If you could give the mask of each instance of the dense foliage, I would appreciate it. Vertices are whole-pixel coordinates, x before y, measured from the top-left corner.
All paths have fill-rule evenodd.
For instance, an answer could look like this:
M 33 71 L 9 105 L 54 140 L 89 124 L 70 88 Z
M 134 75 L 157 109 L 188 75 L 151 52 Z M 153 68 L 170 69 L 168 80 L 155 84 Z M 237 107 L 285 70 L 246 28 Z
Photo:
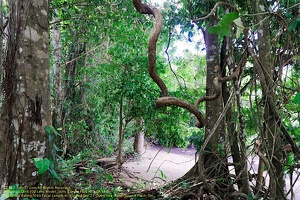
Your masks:
M 147 40 L 152 27 L 151 18 L 137 13 L 133 6 L 128 6 L 128 2 L 86 1 L 58 1 L 51 1 L 52 19 L 56 18 L 52 25 L 59 30 L 61 47 L 61 59 L 60 64 L 62 75 L 62 99 L 58 102 L 62 103 L 61 123 L 57 123 L 56 128 L 63 134 L 60 146 L 67 149 L 64 153 L 75 157 L 80 151 L 95 152 L 99 155 L 112 154 L 116 151 L 119 131 L 121 121 L 126 141 L 134 136 L 137 130 L 142 129 L 148 138 L 166 146 L 174 146 L 185 147 L 193 141 L 196 145 L 202 145 L 204 131 L 193 127 L 196 119 L 185 109 L 174 107 L 168 107 L 156 109 L 154 103 L 156 98 L 160 96 L 159 90 L 149 77 L 147 70 L 148 63 L 147 54 Z M 228 69 L 223 69 L 223 77 L 228 76 L 234 72 L 229 60 L 239 61 L 243 59 L 243 53 L 246 49 L 244 37 L 248 37 L 249 45 L 255 45 L 256 32 L 259 28 L 255 12 L 255 8 L 248 1 L 236 2 L 241 6 L 237 9 L 224 2 L 213 2 L 184 1 L 180 2 L 164 3 L 162 11 L 165 21 L 158 45 L 157 66 L 157 72 L 162 76 L 170 90 L 170 95 L 192 102 L 205 95 L 205 84 L 206 74 L 203 42 L 197 40 L 197 35 L 201 35 L 207 27 L 210 34 L 218 34 L 220 49 L 225 41 L 231 46 L 224 55 L 220 55 L 228 65 Z M 275 84 L 276 101 L 279 106 L 279 113 L 287 130 L 295 139 L 299 134 L 299 109 L 299 78 L 300 72 L 298 51 L 300 18 L 297 2 L 287 1 L 282 1 L 278 3 L 266 2 L 270 9 L 266 18 L 272 28 L 270 35 L 272 43 L 272 58 L 275 63 L 273 80 Z M 260 138 L 263 130 L 264 122 L 261 117 L 265 99 L 255 66 L 255 58 L 249 57 L 240 74 L 239 79 L 223 84 L 224 90 L 233 90 L 237 92 L 232 109 L 232 123 L 236 124 L 235 129 L 245 135 L 245 142 L 249 145 L 253 144 L 254 138 Z M 175 45 L 177 40 L 185 41 L 189 45 L 196 45 L 195 51 L 178 51 L 183 47 Z M 209 27 L 209 16 L 205 17 L 209 11 L 217 13 L 220 20 L 215 26 Z M 54 103 L 59 96 L 55 87 L 55 73 L 53 73 L 53 84 L 52 91 Z M 135 120 L 143 118 L 143 128 L 137 124 Z M 55 54 L 51 54 L 53 62 L 57 61 Z M 228 14 L 227 7 L 235 11 Z M 204 112 L 204 102 L 199 109 Z M 225 143 L 219 148 L 227 148 Z M 227 128 L 228 133 L 233 129 Z
M 168 87 L 170 96 L 185 100 L 205 115 L 207 123 L 204 129 L 195 128 L 196 117 L 187 110 L 177 106 L 168 106 L 157 108 L 156 101 L 163 93 L 148 75 L 148 39 L 152 30 L 154 17 L 138 13 L 131 1 L 101 0 L 51 0 L 50 5 L 50 31 L 51 43 L 50 56 L 51 72 L 52 124 L 47 131 L 55 133 L 55 143 L 53 147 L 57 152 L 59 175 L 54 171 L 54 162 L 47 160 L 34 160 L 43 171 L 50 170 L 58 181 L 66 180 L 72 182 L 72 172 L 78 162 L 92 160 L 85 174 L 99 173 L 101 179 L 96 182 L 103 186 L 105 181 L 113 181 L 113 177 L 97 164 L 95 159 L 116 154 L 121 145 L 125 154 L 132 154 L 134 138 L 138 131 L 142 131 L 149 142 L 169 147 L 175 146 L 185 148 L 191 144 L 195 146 L 199 155 L 199 170 L 192 171 L 203 183 L 208 194 L 219 196 L 213 191 L 219 189 L 224 197 L 235 190 L 233 184 L 239 188 L 239 197 L 248 199 L 271 198 L 275 193 L 282 197 L 290 195 L 284 188 L 283 177 L 298 172 L 300 155 L 300 105 L 300 59 L 299 53 L 300 39 L 300 3 L 296 0 L 268 1 L 208 1 L 186 0 L 165 2 L 159 6 L 164 20 L 163 27 L 157 44 L 156 71 Z M 247 160 L 257 155 L 262 163 L 261 172 L 254 172 L 252 168 L 247 169 Z M 270 176 L 271 184 L 263 187 L 258 183 L 267 172 Z M 229 157 L 233 159 L 236 175 L 231 177 L 227 162 Z M 2 16 L 9 16 L 6 1 L 2 1 Z M 210 82 L 214 77 L 220 85 L 220 90 Z M 80 180 L 79 184 L 90 187 L 88 181 Z M 5 73 L 1 67 L 0 80 L 2 84 Z M 202 96 L 211 97 L 200 101 L 200 105 L 195 104 Z M 216 181 L 219 188 L 208 189 Z M 222 109 L 220 113 L 211 113 L 214 108 Z M 249 179 L 253 175 L 256 181 L 250 183 Z M 223 194 L 220 188 L 228 186 Z M 43 167 L 43 161 L 47 162 L 48 168 Z M 112 193 L 118 192 L 121 188 L 115 188 Z M 8 20 L 4 17 L 0 25 L 4 27 L 2 23 Z M 211 67 L 211 62 L 218 63 Z M 222 171 L 218 167 L 227 169 Z M 1 106 L 3 97 L 1 93 Z
M 95 1 L 86 3 L 82 2 L 52 1 L 52 19 L 59 19 L 51 25 L 60 31 L 61 55 L 62 87 L 63 98 L 61 102 L 63 106 L 62 117 L 63 123 L 55 125 L 63 133 L 68 150 L 73 155 L 83 150 L 92 149 L 101 154 L 113 154 L 117 146 L 120 103 L 123 104 L 123 118 L 124 124 L 128 121 L 125 137 L 129 138 L 133 137 L 137 129 L 143 129 L 148 137 L 158 141 L 163 145 L 186 147 L 188 143 L 187 138 L 192 134 L 189 122 L 193 118 L 190 114 L 182 109 L 172 108 L 157 110 L 154 105 L 155 98 L 160 95 L 157 87 L 151 81 L 147 69 L 147 40 L 152 24 L 147 17 L 141 17 L 135 10 L 133 6 L 127 6 L 127 2 L 108 2 Z M 173 80 L 174 74 L 170 71 L 168 62 L 164 59 L 165 55 L 161 53 L 158 58 L 158 71 L 169 79 L 169 84 L 174 86 L 172 92 L 179 96 L 183 96 L 193 99 L 193 94 L 201 92 L 199 86 L 186 87 L 187 79 L 203 79 L 203 76 L 199 76 L 200 72 L 195 70 L 197 68 L 196 55 L 190 55 L 196 59 L 177 58 L 173 65 L 178 69 L 179 83 Z M 56 78 L 53 72 L 53 84 L 52 93 L 54 103 L 58 97 L 55 85 Z M 143 118 L 144 122 L 143 128 L 138 126 L 133 119 Z M 159 49 L 163 52 L 166 44 L 160 41 Z M 165 32 L 162 37 L 167 39 L 169 33 Z M 183 68 L 183 62 L 191 66 Z M 58 61 L 52 53 L 53 62 Z M 162 126 L 157 126 L 158 122 Z

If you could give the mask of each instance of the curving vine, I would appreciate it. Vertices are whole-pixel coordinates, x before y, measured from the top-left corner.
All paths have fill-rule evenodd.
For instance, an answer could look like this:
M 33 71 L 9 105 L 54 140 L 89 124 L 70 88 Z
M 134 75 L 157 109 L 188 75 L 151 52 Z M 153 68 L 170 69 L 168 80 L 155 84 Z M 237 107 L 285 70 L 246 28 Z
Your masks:
M 135 7 L 140 13 L 145 14 L 150 14 L 154 16 L 155 20 L 154 26 L 149 39 L 148 46 L 148 53 L 149 65 L 148 70 L 151 77 L 156 84 L 160 87 L 162 94 L 162 96 L 168 96 L 168 90 L 165 84 L 161 78 L 160 78 L 156 72 L 156 44 L 162 28 L 162 21 L 163 23 L 161 12 L 156 8 L 150 5 L 144 4 L 142 4 L 140 0 L 133 0 L 133 3 Z
M 175 97 L 168 97 L 168 90 L 165 84 L 161 78 L 160 78 L 156 72 L 156 44 L 160 33 L 162 28 L 162 21 L 163 23 L 161 12 L 155 7 L 151 5 L 141 3 L 141 0 L 133 0 L 133 4 L 139 13 L 153 15 L 155 19 L 154 26 L 149 38 L 148 47 L 148 55 L 149 63 L 148 70 L 150 75 L 153 80 L 160 88 L 163 96 L 157 99 L 156 104 L 157 108 L 168 106 L 176 106 L 184 108 L 188 110 L 196 116 L 198 121 L 195 125 L 200 128 L 204 127 L 206 123 L 202 113 L 198 109 L 195 105 L 191 104 L 188 102 L 182 100 Z

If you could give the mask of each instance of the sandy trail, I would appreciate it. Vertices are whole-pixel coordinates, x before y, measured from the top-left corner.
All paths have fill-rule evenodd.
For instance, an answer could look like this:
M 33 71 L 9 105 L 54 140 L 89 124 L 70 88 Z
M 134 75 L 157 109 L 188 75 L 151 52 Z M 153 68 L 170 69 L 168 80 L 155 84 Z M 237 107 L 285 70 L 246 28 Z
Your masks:
M 131 187 L 136 185 L 137 187 L 150 189 L 159 187 L 165 184 L 170 181 L 173 181 L 183 176 L 188 170 L 192 168 L 195 163 L 195 154 L 196 150 L 193 148 L 184 149 L 178 148 L 164 148 L 157 146 L 150 145 L 145 148 L 145 151 L 142 155 L 140 159 L 130 159 L 125 163 L 123 165 L 126 176 L 124 177 L 125 185 Z M 257 156 L 249 157 L 248 168 L 251 171 L 257 171 L 258 165 L 258 160 Z M 297 180 L 293 186 L 294 191 L 296 200 L 300 199 L 300 180 Z M 289 191 L 290 187 L 290 182 L 289 177 L 286 177 L 287 189 L 285 190 Z M 298 174 L 294 172 L 293 178 L 294 182 L 297 177 L 298 179 Z M 139 180 L 137 180 L 131 177 L 138 177 Z M 290 194 L 288 198 L 290 199 Z
M 123 164 L 124 169 L 128 172 L 144 181 L 150 182 L 150 186 L 148 182 L 147 188 L 156 187 L 166 183 L 166 182 L 175 180 L 179 178 L 185 174 L 195 163 L 195 154 L 196 150 L 192 148 L 187 149 L 175 148 L 163 148 L 159 146 L 147 146 L 145 150 L 140 159 L 133 160 L 129 160 Z

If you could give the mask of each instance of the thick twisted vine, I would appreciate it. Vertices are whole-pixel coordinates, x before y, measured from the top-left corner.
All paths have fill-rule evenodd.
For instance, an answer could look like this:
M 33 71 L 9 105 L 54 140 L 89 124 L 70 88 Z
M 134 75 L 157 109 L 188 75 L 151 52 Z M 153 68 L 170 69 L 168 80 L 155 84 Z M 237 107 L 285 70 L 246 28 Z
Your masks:
M 140 0 L 133 0 L 133 3 L 135 7 L 140 13 L 153 15 L 155 19 L 154 26 L 149 39 L 148 46 L 148 53 L 149 65 L 148 70 L 151 77 L 156 84 L 160 87 L 162 94 L 162 96 L 168 96 L 168 90 L 165 84 L 161 78 L 157 75 L 156 70 L 156 44 L 160 33 L 162 28 L 162 16 L 159 10 L 153 6 L 145 4 L 142 4 Z
M 201 112 L 193 105 L 187 102 L 177 98 L 173 97 L 168 97 L 168 90 L 165 84 L 161 78 L 160 78 L 156 72 L 156 44 L 160 33 L 162 28 L 162 16 L 159 10 L 153 6 L 141 3 L 141 0 L 133 0 L 133 4 L 137 10 L 139 12 L 143 14 L 148 14 L 153 15 L 155 19 L 154 26 L 149 39 L 148 46 L 148 55 L 149 63 L 148 70 L 150 75 L 153 80 L 160 88 L 163 96 L 159 98 L 156 102 L 156 106 L 159 107 L 172 106 L 176 106 L 184 108 L 188 110 L 196 116 L 198 120 L 196 124 L 197 127 L 201 128 L 205 126 L 205 120 Z
M 168 106 L 176 106 L 181 107 L 186 109 L 192 113 L 196 116 L 199 122 L 196 123 L 196 126 L 200 128 L 204 126 L 205 122 L 205 120 L 202 114 L 197 108 L 197 107 L 185 101 L 179 99 L 175 97 L 161 97 L 156 101 L 156 105 L 158 108 Z

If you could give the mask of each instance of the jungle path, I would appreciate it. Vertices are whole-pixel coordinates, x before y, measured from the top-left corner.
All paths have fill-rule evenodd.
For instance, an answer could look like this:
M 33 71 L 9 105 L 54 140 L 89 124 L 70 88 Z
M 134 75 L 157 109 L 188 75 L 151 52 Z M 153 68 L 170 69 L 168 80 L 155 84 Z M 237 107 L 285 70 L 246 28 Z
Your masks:
M 195 158 L 196 148 L 189 148 L 185 149 L 173 147 L 174 148 L 164 148 L 160 146 L 156 145 L 148 145 L 145 147 L 145 151 L 139 159 L 133 158 L 128 159 L 123 165 L 123 173 L 119 174 L 123 180 L 124 186 L 129 187 L 135 187 L 141 189 L 150 189 L 159 188 L 165 184 L 169 182 L 173 181 L 183 176 L 188 170 L 192 168 L 195 163 Z M 250 160 L 248 162 L 248 169 L 253 172 L 253 171 L 257 171 L 258 165 L 258 160 L 257 156 L 249 156 Z M 295 197 L 296 200 L 300 199 L 300 180 L 298 180 L 293 186 Z M 289 177 L 286 177 L 287 189 L 288 191 L 290 188 Z M 293 179 L 297 178 L 297 173 L 294 173 Z M 268 181 L 268 178 L 265 179 Z
M 145 147 L 145 151 L 140 158 L 131 158 L 123 164 L 123 168 L 129 177 L 137 177 L 141 180 L 136 181 L 137 187 L 144 187 L 148 189 L 156 188 L 170 181 L 174 181 L 184 175 L 195 163 L 195 155 L 196 149 L 192 148 L 184 149 L 174 147 L 172 148 L 164 148 L 160 146 L 153 145 L 149 145 Z M 128 186 L 132 186 L 136 183 L 130 183 L 130 180 L 124 185 Z M 123 178 L 126 180 L 126 177 Z

